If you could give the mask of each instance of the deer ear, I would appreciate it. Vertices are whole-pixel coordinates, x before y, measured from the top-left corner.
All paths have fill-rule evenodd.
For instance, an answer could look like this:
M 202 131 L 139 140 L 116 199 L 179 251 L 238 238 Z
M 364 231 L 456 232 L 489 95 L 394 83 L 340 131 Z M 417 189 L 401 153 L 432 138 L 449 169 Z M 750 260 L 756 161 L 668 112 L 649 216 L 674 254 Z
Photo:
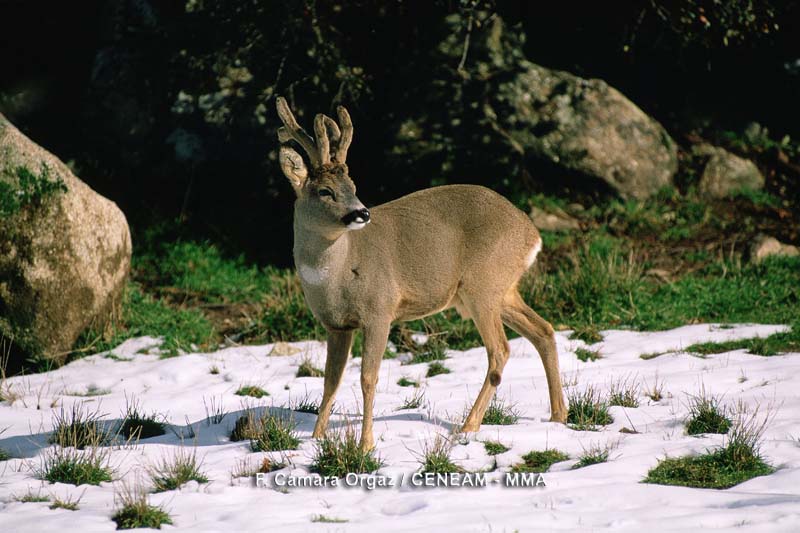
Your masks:
M 297 193 L 302 188 L 308 175 L 308 170 L 300 154 L 290 147 L 286 146 L 281 146 L 279 153 L 279 160 L 282 171 L 288 179 Z

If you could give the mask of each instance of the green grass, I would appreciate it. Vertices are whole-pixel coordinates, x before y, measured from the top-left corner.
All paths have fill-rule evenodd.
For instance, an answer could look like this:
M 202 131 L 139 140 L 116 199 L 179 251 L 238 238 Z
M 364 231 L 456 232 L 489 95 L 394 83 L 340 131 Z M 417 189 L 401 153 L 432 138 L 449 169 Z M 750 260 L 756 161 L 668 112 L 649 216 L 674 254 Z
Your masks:
M 230 435 L 230 440 L 236 442 L 255 438 L 257 430 L 256 427 L 258 422 L 258 418 L 254 412 L 248 409 L 246 412 L 237 419 Z
M 74 500 L 70 497 L 63 499 L 56 497 L 53 501 L 49 507 L 49 509 L 53 510 L 58 509 L 63 509 L 72 511 L 76 511 L 79 509 L 80 497 Z
M 97 410 L 91 412 L 85 403 L 72 403 L 71 409 L 66 409 L 62 406 L 53 416 L 54 430 L 48 438 L 48 442 L 63 447 L 73 447 L 79 449 L 99 446 L 105 444 L 111 440 L 112 436 L 111 432 L 105 428 L 101 419 L 103 415 Z
M 0 461 L 6 461 L 10 459 L 11 459 L 11 457 L 9 453 L 5 450 L 1 448 L 0 449 Z
M 146 414 L 140 410 L 139 402 L 134 396 L 130 400 L 126 397 L 126 408 L 123 417 L 123 422 L 120 429 L 120 433 L 123 437 L 137 440 L 144 439 L 165 434 L 164 416 L 154 413 Z
M 433 441 L 425 444 L 423 450 L 423 454 L 420 460 L 422 467 L 420 472 L 424 473 L 443 474 L 463 472 L 463 469 L 454 463 L 450 456 L 453 446 L 452 442 L 441 435 L 437 435 Z
M 46 495 L 42 495 L 41 493 L 33 493 L 30 489 L 27 493 L 21 496 L 16 497 L 14 500 L 23 503 L 41 503 L 50 501 L 50 497 Z
M 307 393 L 305 396 L 290 403 L 290 409 L 294 411 L 313 414 L 318 414 L 319 412 L 320 405 L 319 401 L 310 398 L 310 397 Z
M 765 337 L 760 337 L 715 343 L 711 342 L 694 344 L 686 348 L 687 352 L 705 355 L 728 352 L 734 350 L 745 349 L 750 354 L 762 356 L 771 356 L 787 352 L 800 351 L 800 322 L 795 322 L 790 332 L 778 333 Z
M 592 324 L 585 324 L 575 328 L 575 330 L 570 334 L 569 339 L 573 340 L 578 339 L 588 344 L 592 344 L 603 341 L 603 337 L 596 325 Z
M 300 443 L 300 439 L 297 435 L 296 430 L 297 424 L 290 415 L 282 414 L 273 414 L 267 411 L 264 415 L 256 420 L 253 428 L 255 432 L 250 439 L 250 443 L 252 451 L 268 451 L 291 450 L 297 449 Z
M 324 377 L 324 371 L 314 366 L 312 362 L 308 359 L 304 359 L 299 366 L 295 376 L 299 378 L 306 377 Z
M 445 365 L 438 361 L 434 361 L 428 365 L 428 369 L 425 377 L 431 378 L 439 375 L 452 373 L 451 370 L 446 367 Z
M 612 381 L 610 386 L 608 400 L 609 405 L 614 406 L 619 406 L 629 408 L 635 408 L 639 407 L 639 403 L 638 394 L 640 387 L 637 379 L 629 377 L 624 377 L 616 380 Z
M 446 353 L 448 346 L 446 341 L 441 334 L 431 334 L 426 343 L 420 347 L 415 347 L 415 351 L 412 354 L 412 358 L 405 364 L 417 364 L 434 362 L 443 360 L 447 358 Z
M 160 347 L 163 352 L 162 356 L 175 356 L 181 351 L 189 352 L 209 347 L 217 339 L 217 335 L 211 323 L 198 308 L 171 305 L 166 299 L 146 293 L 141 285 L 131 281 L 126 288 L 123 300 L 121 316 L 108 328 L 102 331 L 91 329 L 82 335 L 75 347 L 75 353 L 93 353 L 110 350 L 129 338 L 147 335 L 163 338 L 163 342 Z
M 484 441 L 484 448 L 488 455 L 498 455 L 504 453 L 510 449 L 510 448 L 498 441 Z
M 593 431 L 597 429 L 597 426 L 607 425 L 613 423 L 613 418 L 608 411 L 609 404 L 603 399 L 598 391 L 592 387 L 589 387 L 584 390 L 579 392 L 575 391 L 571 391 L 567 394 L 568 406 L 567 422 L 570 427 L 577 430 L 586 430 Z
M 375 456 L 375 450 L 361 451 L 355 430 L 351 425 L 343 428 L 330 431 L 315 442 L 315 449 L 310 468 L 312 472 L 315 472 L 323 476 L 343 477 L 349 473 L 369 473 L 374 472 L 382 466 L 382 461 Z
M 764 431 L 771 419 L 770 415 L 759 418 L 758 409 L 749 413 L 742 403 L 738 405 L 736 415 L 726 436 L 722 447 L 696 456 L 667 457 L 660 461 L 658 465 L 649 471 L 643 482 L 670 485 L 722 489 L 729 488 L 754 477 L 771 474 L 775 469 L 763 460 L 760 449 Z
M 312 523 L 346 523 L 349 521 L 346 519 L 337 518 L 319 514 L 320 515 L 314 515 L 311 520 Z
M 415 391 L 412 395 L 404 399 L 400 407 L 398 407 L 398 410 L 403 410 L 416 409 L 420 408 L 423 404 L 425 398 L 425 394 L 424 390 L 420 389 Z
M 262 388 L 258 386 L 254 385 L 242 385 L 234 394 L 241 396 L 245 396 L 257 398 L 261 398 L 270 394 Z
M 35 469 L 35 473 L 38 478 L 53 483 L 65 483 L 77 485 L 89 484 L 98 485 L 102 482 L 112 481 L 112 470 L 108 465 L 108 451 L 98 448 L 92 448 L 91 450 L 81 451 L 74 448 L 64 448 L 56 446 L 47 451 L 43 457 L 40 465 Z
M 177 489 L 189 481 L 195 481 L 199 483 L 208 483 L 209 480 L 205 474 L 201 472 L 202 461 L 197 460 L 196 449 L 189 452 L 184 448 L 179 448 L 172 458 L 165 457 L 158 463 L 149 467 L 148 471 L 154 492 L 163 492 Z
M 553 449 L 548 449 L 541 451 L 534 450 L 522 456 L 523 463 L 515 464 L 510 471 L 517 473 L 528 472 L 540 473 L 545 472 L 555 463 L 564 461 L 570 459 L 566 453 Z
M 147 494 L 141 486 L 132 487 L 124 484 L 120 491 L 115 494 L 115 500 L 117 500 L 117 509 L 112 519 L 117 525 L 117 529 L 131 529 L 142 528 L 161 529 L 161 525 L 173 523 L 169 514 L 164 511 L 162 507 L 149 504 Z
M 401 377 L 397 382 L 397 385 L 403 387 L 408 387 L 410 386 L 415 387 L 419 387 L 419 382 L 413 381 L 405 377 Z
M 602 446 L 598 445 L 593 445 L 583 451 L 578 460 L 572 467 L 572 469 L 576 469 L 583 468 L 588 466 L 607 462 L 612 448 L 611 446 Z
M 519 413 L 513 404 L 509 403 L 495 395 L 485 411 L 481 424 L 492 425 L 511 425 L 516 424 L 519 419 Z
M 578 359 L 583 362 L 594 362 L 602 357 L 599 351 L 594 350 L 590 350 L 583 348 L 576 348 L 575 352 Z
M 692 435 L 707 433 L 711 433 L 724 434 L 728 432 L 731 426 L 732 422 L 728 414 L 727 410 L 722 403 L 721 398 L 717 396 L 706 394 L 704 389 L 698 395 L 690 397 L 689 406 L 689 413 L 685 425 L 687 434 Z

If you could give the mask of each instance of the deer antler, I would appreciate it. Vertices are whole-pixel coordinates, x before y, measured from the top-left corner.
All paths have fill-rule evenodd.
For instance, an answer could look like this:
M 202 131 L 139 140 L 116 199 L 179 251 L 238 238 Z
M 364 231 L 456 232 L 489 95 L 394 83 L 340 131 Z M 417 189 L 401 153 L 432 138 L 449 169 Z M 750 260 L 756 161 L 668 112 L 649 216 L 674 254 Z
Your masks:
M 313 140 L 297 122 L 284 97 L 278 97 L 276 101 L 277 112 L 285 127 L 279 128 L 278 133 L 279 141 L 283 143 L 293 139 L 304 149 L 308 156 L 312 167 L 319 167 L 322 163 L 322 159 Z M 327 134 L 325 140 L 327 144 Z
M 283 143 L 293 139 L 301 145 L 310 158 L 312 167 L 316 167 L 331 163 L 330 142 L 338 143 L 334 161 L 344 164 L 348 148 L 352 140 L 353 127 L 348 113 L 341 105 L 337 109 L 339 120 L 342 125 L 342 131 L 333 119 L 323 114 L 316 115 L 314 123 L 314 130 L 316 138 L 316 143 L 297 122 L 286 101 L 283 97 L 277 97 L 277 104 L 278 114 L 285 126 L 278 129 L 279 142 Z
M 349 113 L 347 111 L 343 106 L 337 106 L 337 113 L 341 127 L 341 139 L 338 145 L 334 159 L 339 163 L 344 164 L 346 160 L 347 152 L 352 141 L 353 133 L 353 128 Z

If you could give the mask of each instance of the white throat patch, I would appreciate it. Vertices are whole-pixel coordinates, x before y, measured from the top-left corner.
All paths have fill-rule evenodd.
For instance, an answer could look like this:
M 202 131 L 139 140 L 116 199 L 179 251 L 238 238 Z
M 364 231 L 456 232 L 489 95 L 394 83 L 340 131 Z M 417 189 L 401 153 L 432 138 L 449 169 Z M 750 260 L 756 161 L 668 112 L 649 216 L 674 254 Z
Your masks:
M 311 285 L 319 285 L 324 283 L 330 275 L 329 267 L 315 268 L 301 263 L 298 267 L 298 273 L 302 280 Z

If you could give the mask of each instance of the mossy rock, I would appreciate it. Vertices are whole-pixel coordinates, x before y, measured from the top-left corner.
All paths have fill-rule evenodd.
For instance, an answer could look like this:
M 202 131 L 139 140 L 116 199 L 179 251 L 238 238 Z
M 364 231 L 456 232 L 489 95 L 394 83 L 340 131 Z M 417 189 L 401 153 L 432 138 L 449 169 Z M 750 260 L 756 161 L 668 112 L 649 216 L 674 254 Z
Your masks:
M 115 314 L 130 270 L 131 250 L 130 232 L 124 215 L 114 203 L 98 194 L 77 178 L 63 162 L 30 140 L 0 114 L 0 185 L 5 193 L 0 210 L 0 337 L 13 344 L 11 367 L 18 368 L 24 358 L 45 359 L 58 364 L 63 362 L 79 335 L 90 326 L 101 327 Z

